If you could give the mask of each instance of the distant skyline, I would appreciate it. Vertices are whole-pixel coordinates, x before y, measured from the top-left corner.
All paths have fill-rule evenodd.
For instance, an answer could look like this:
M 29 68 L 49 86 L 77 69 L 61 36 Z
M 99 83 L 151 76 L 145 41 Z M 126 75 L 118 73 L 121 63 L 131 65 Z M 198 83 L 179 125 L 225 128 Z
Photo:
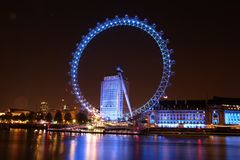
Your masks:
M 63 97 L 68 104 L 75 105 L 74 96 L 70 93 L 71 89 L 67 82 L 71 79 L 68 75 L 70 68 L 69 63 L 72 57 L 71 53 L 76 49 L 76 43 L 80 42 L 82 35 L 87 34 L 89 28 L 95 27 L 97 22 L 104 22 L 106 18 L 112 18 L 116 15 L 123 16 L 127 14 L 131 17 L 136 15 L 141 19 L 147 18 L 150 24 L 156 23 L 158 31 L 163 30 L 165 38 L 170 40 L 168 47 L 174 49 L 173 58 L 176 62 L 172 69 L 176 74 L 171 79 L 171 86 L 167 89 L 166 93 L 170 99 L 206 99 L 214 96 L 231 97 L 240 97 L 240 74 L 239 70 L 240 50 L 239 45 L 240 29 L 240 3 L 224 1 L 208 2 L 189 2 L 185 1 L 173 2 L 147 2 L 133 1 L 129 2 L 124 0 L 116 2 L 110 1 L 105 3 L 97 1 L 88 4 L 76 1 L 70 2 L 50 1 L 52 2 L 43 1 L 33 2 L 29 1 L 7 2 L 0 5 L 0 71 L 1 75 L 0 84 L 0 111 L 15 106 L 19 108 L 34 109 L 39 106 L 41 101 L 47 101 L 50 108 L 58 108 Z M 155 42 L 145 33 L 134 28 L 125 27 L 111 29 L 100 34 L 88 45 L 80 62 L 79 73 L 79 84 L 88 101 L 96 106 L 100 103 L 100 85 L 104 76 L 116 74 L 115 67 L 120 64 L 125 71 L 124 73 L 130 84 L 130 99 L 134 106 L 141 105 L 152 96 L 160 80 L 162 71 L 161 56 Z

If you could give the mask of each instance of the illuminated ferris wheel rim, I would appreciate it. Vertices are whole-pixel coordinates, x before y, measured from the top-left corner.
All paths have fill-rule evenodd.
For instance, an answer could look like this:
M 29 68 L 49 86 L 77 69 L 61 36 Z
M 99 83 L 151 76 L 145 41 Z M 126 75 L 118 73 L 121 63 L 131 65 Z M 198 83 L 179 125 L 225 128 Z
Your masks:
M 72 60 L 70 64 L 71 67 L 70 72 L 71 79 L 70 83 L 72 87 L 74 95 L 75 95 L 78 102 L 86 109 L 90 112 L 99 117 L 99 110 L 92 106 L 85 98 L 80 89 L 78 82 L 78 74 L 79 62 L 84 50 L 94 37 L 95 37 L 100 33 L 106 30 L 114 27 L 127 26 L 136 28 L 140 29 L 144 31 L 154 39 L 158 46 L 161 52 L 163 63 L 163 71 L 161 80 L 159 85 L 153 96 L 143 105 L 139 107 L 132 112 L 134 116 L 143 112 L 149 109 L 158 103 L 161 98 L 165 95 L 165 90 L 169 85 L 169 81 L 172 74 L 171 68 L 175 61 L 171 59 L 171 55 L 173 51 L 172 49 L 168 49 L 167 46 L 169 39 L 165 40 L 162 38 L 163 34 L 163 31 L 157 32 L 155 24 L 149 25 L 146 19 L 142 20 L 144 21 L 139 20 L 137 16 L 133 18 L 128 17 L 126 14 L 125 17 L 120 18 L 116 16 L 112 19 L 106 19 L 106 21 L 102 23 L 97 23 L 97 26 L 93 29 L 89 29 L 88 35 L 82 37 L 81 43 L 77 44 L 77 49 L 73 52 L 73 56 Z M 130 113 L 123 114 L 123 118 L 130 118 Z

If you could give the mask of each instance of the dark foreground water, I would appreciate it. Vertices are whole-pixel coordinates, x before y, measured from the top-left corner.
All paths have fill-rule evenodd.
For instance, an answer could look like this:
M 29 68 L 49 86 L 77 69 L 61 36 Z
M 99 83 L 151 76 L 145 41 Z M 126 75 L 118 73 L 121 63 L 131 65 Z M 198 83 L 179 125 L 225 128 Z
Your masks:
M 226 136 L 200 136 L 196 137 L 186 136 L 139 136 L 115 135 L 82 134 L 68 133 L 46 133 L 41 131 L 14 129 L 9 131 L 4 131 L 0 130 L 0 160 L 9 159 L 11 160 L 42 159 L 46 160 L 51 159 L 63 159 L 78 160 L 83 159 L 92 160 L 96 159 L 103 160 L 111 160 L 142 159 L 154 160 L 157 159 L 172 160 L 179 159 L 183 160 L 188 159 L 192 160 L 207 159 L 214 159 L 218 160 L 221 159 L 236 160 L 240 159 L 240 137 Z

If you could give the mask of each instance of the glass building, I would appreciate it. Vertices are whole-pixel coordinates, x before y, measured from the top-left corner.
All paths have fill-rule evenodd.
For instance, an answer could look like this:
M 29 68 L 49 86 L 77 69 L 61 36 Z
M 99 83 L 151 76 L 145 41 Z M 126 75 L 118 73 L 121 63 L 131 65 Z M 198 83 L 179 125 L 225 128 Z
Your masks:
M 110 76 L 104 77 L 104 79 L 101 84 L 101 88 L 100 105 L 100 113 L 103 118 L 104 116 L 104 119 L 113 121 L 117 120 L 121 118 L 123 114 L 124 102 L 124 97 L 123 89 L 122 89 L 120 77 L 117 75 L 113 76 Z

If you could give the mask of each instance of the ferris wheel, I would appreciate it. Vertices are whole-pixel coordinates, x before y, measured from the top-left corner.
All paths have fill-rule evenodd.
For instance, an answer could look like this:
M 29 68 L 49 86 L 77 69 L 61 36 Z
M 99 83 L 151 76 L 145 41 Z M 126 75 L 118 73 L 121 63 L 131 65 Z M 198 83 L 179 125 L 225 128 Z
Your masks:
M 169 83 L 170 78 L 173 74 L 172 69 L 172 65 L 176 62 L 172 58 L 171 54 L 173 53 L 173 49 L 168 49 L 167 45 L 169 42 L 169 40 L 163 38 L 163 31 L 157 32 L 155 24 L 149 25 L 147 19 L 141 20 L 136 16 L 132 18 L 125 15 L 124 17 L 120 17 L 116 16 L 112 19 L 106 19 L 106 21 L 102 23 L 97 23 L 97 27 L 90 29 L 86 36 L 83 36 L 81 42 L 77 46 L 76 50 L 73 53 L 73 57 L 70 63 L 71 68 L 70 69 L 70 75 L 71 79 L 70 83 L 72 87 L 73 92 L 76 98 L 77 102 L 79 102 L 84 109 L 96 116 L 100 116 L 99 110 L 90 104 L 84 96 L 81 91 L 80 86 L 78 82 L 78 74 L 79 62 L 84 52 L 84 50 L 87 46 L 96 36 L 102 32 L 111 28 L 118 27 L 128 26 L 129 27 L 133 27 L 144 31 L 154 39 L 160 51 L 162 58 L 163 65 L 162 76 L 158 87 L 152 97 L 146 102 L 141 106 L 134 110 L 130 110 L 131 112 L 123 114 L 122 118 L 127 119 L 131 118 L 148 110 L 158 104 L 160 99 L 165 95 L 165 89 L 169 86 L 170 82 Z

